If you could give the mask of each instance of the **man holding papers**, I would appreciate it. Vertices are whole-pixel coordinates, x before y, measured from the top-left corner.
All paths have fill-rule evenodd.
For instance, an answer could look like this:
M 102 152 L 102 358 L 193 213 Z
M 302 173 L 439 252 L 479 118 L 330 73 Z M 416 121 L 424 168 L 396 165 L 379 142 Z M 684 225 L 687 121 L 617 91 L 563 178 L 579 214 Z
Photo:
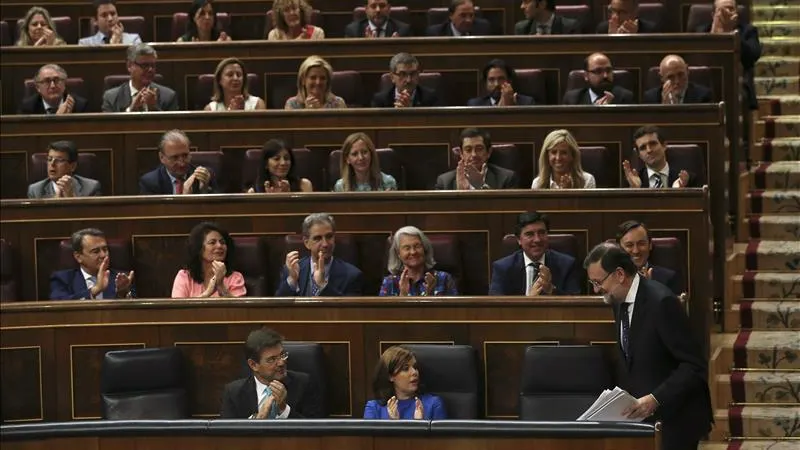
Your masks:
M 636 267 L 629 255 L 614 244 L 605 243 L 595 246 L 583 262 L 590 282 L 598 294 L 602 294 L 613 308 L 623 367 L 619 386 L 636 398 L 636 402 L 622 413 L 631 419 L 644 419 L 648 422 L 662 421 L 662 450 L 696 450 L 700 439 L 709 432 L 713 418 L 707 379 L 707 362 L 703 356 L 701 346 L 693 337 L 687 317 L 674 293 L 666 286 L 638 275 Z

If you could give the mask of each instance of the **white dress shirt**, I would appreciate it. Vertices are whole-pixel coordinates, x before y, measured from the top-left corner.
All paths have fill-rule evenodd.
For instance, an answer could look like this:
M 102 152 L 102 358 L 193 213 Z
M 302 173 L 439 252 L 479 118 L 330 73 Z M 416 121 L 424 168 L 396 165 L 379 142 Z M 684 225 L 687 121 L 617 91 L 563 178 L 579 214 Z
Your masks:
M 526 289 L 525 294 L 528 295 L 531 288 L 534 282 L 534 267 L 530 264 L 534 262 L 523 250 L 524 261 L 526 272 Z M 538 261 L 541 265 L 545 265 L 545 254 L 544 252 Z
M 632 320 L 636 297 L 638 290 L 640 279 L 640 275 L 636 274 L 634 277 L 630 288 L 623 303 L 629 304 L 627 313 L 628 315 L 629 329 L 629 333 L 632 326 Z M 622 322 L 620 319 L 620 328 L 619 330 L 620 342 L 622 342 Z M 629 341 L 630 339 L 630 333 L 629 335 Z
M 648 167 L 646 169 L 650 188 L 654 187 L 652 181 L 654 175 L 659 174 L 662 179 L 662 187 L 668 187 L 669 171 L 669 164 L 665 163 L 664 167 L 660 171 L 656 171 Z M 680 188 L 680 180 L 678 177 L 673 183 L 671 187 L 674 188 Z
M 584 180 L 584 189 L 591 189 L 596 188 L 596 181 L 593 175 L 587 172 L 582 172 L 582 176 Z M 550 189 L 560 189 L 560 187 L 551 176 L 550 183 Z M 540 178 L 537 176 L 533 181 L 531 187 L 532 189 L 536 189 L 539 183 Z
M 103 299 L 103 291 L 99 292 L 97 296 L 91 297 L 91 289 L 96 286 L 96 282 L 92 280 L 93 276 L 95 279 L 97 278 L 85 271 L 83 267 L 81 266 L 80 270 L 85 281 L 87 288 L 89 292 L 90 298 L 99 299 Z

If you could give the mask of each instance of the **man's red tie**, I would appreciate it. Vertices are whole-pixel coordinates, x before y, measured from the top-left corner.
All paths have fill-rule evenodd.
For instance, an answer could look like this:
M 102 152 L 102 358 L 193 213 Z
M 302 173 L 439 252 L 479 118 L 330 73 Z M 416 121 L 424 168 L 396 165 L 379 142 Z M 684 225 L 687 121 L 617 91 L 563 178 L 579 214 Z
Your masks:
M 179 179 L 176 178 L 174 182 L 175 184 L 175 194 L 183 194 L 183 181 Z

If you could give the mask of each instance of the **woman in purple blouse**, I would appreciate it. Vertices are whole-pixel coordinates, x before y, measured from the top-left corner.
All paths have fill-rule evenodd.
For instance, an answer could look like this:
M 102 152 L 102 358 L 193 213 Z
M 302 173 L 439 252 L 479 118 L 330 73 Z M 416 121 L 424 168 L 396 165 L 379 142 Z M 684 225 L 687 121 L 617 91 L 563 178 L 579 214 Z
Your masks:
M 399 229 L 393 236 L 388 259 L 388 270 L 390 274 L 384 278 L 379 292 L 379 296 L 455 296 L 459 295 L 452 276 L 448 272 L 433 269 L 435 263 L 432 245 L 426 235 L 416 227 L 407 226 Z

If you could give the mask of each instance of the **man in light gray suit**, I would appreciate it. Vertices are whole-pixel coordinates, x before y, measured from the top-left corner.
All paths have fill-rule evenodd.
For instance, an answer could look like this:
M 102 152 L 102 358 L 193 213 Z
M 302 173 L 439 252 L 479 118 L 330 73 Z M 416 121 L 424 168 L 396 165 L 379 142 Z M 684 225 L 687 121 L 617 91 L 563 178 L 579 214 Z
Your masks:
M 101 184 L 96 180 L 73 174 L 77 167 L 78 153 L 76 144 L 71 141 L 57 141 L 49 144 L 48 148 L 47 169 L 48 178 L 29 185 L 28 190 L 28 198 L 54 198 L 97 196 L 101 195 Z
M 99 31 L 94 35 L 80 39 L 78 45 L 93 46 L 111 44 L 131 45 L 143 42 L 137 33 L 128 33 L 124 32 L 124 27 L 119 18 L 115 4 L 116 0 L 93 0 L 93 6 L 96 13 L 94 20 Z
M 129 81 L 104 92 L 102 108 L 102 112 L 137 112 L 160 111 L 175 111 L 179 110 L 177 95 L 172 89 L 153 82 L 156 72 L 157 53 L 154 48 L 147 44 L 139 43 L 129 47 L 127 51 L 127 69 L 130 75 Z

